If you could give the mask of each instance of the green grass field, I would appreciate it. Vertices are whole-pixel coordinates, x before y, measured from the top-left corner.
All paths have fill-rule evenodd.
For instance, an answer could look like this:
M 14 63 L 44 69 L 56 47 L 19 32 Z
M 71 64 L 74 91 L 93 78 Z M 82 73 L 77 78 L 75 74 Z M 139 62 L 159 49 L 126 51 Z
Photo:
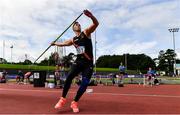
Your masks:
M 15 69 L 30 70 L 55 70 L 55 66 L 44 66 L 30 65 L 22 65 L 8 64 L 0 64 L 0 69 Z M 112 68 L 98 68 L 95 70 L 100 71 L 114 72 L 118 71 L 118 69 Z
M 0 64 L 0 69 L 16 69 L 29 70 L 53 70 L 56 68 L 53 66 L 44 66 L 30 65 L 22 65 L 8 64 Z
M 55 66 L 44 66 L 30 65 L 22 65 L 8 64 L 0 64 L 0 69 L 12 69 L 19 70 L 17 69 L 26 70 L 39 70 L 54 71 L 55 70 Z M 115 72 L 118 72 L 118 68 L 96 68 L 96 71 L 99 72 L 111 72 L 109 73 L 113 72 L 111 73 Z M 127 70 L 127 73 L 130 74 L 138 74 L 138 72 L 134 70 Z M 68 68 L 65 69 L 68 70 Z M 94 69 L 95 71 L 95 68 Z
M 7 64 L 0 64 L 0 69 L 14 69 L 29 70 L 55 70 L 55 66 L 44 66 L 30 65 L 21 65 Z M 96 68 L 97 71 L 108 72 L 116 72 L 119 70 L 115 68 Z

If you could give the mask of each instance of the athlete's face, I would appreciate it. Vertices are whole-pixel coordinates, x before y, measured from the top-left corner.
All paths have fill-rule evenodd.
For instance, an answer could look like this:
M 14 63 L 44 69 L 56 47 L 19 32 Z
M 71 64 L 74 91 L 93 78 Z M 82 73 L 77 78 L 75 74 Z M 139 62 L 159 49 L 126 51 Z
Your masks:
M 76 22 L 73 27 L 73 31 L 76 32 L 81 32 L 81 25 L 77 22 Z

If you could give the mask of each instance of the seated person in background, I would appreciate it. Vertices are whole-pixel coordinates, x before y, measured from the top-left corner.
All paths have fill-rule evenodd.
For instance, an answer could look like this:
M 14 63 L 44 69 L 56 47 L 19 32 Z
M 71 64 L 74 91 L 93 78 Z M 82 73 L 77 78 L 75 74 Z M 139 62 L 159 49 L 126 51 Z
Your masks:
M 6 83 L 7 74 L 6 70 L 3 70 L 0 80 L 1 83 Z
M 25 73 L 24 77 L 25 75 L 25 81 L 26 83 L 30 83 L 30 77 L 32 74 L 32 72 L 29 72 Z
M 153 81 L 155 77 L 155 70 L 154 72 L 150 66 L 149 69 L 147 72 L 147 85 L 151 85 L 152 86 L 153 85 Z
M 24 75 L 22 71 L 20 69 L 18 72 L 17 79 L 21 81 L 19 82 L 24 82 Z M 17 81 L 17 80 L 16 79 L 16 81 Z
M 159 85 L 159 81 L 156 77 L 154 80 L 154 85 Z
M 20 76 L 18 74 L 16 77 L 16 83 L 19 83 L 20 81 Z
M 6 79 L 3 75 L 3 73 L 1 73 L 0 76 L 0 83 L 6 83 Z
M 6 70 L 3 70 L 2 74 L 3 78 L 7 79 L 5 78 L 7 78 L 7 74 L 8 74 Z

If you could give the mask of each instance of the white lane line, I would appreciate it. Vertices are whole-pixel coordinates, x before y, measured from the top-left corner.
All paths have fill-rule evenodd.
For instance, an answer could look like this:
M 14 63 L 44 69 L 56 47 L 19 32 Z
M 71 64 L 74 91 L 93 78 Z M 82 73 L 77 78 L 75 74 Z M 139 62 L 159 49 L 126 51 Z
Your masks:
M 142 97 L 157 97 L 172 98 L 180 98 L 180 95 L 165 95 L 151 94 L 134 94 L 128 93 L 130 94 L 126 93 L 125 94 L 121 93 L 97 93 L 93 92 L 91 93 L 87 93 L 85 94 L 94 95 L 104 95 L 119 96 L 127 96 Z M 59 93 L 63 91 L 60 90 L 55 91 L 45 90 L 39 90 L 35 89 L 37 90 L 23 89 L 10 89 L 0 88 L 0 91 L 11 91 L 26 92 L 36 92 L 51 93 Z M 70 91 L 67 93 L 71 93 L 73 94 L 77 92 Z
M 93 94 L 106 95 L 120 96 L 129 96 L 142 97 L 160 97 L 173 98 L 180 98 L 180 95 L 175 96 L 177 95 L 164 95 L 150 94 L 130 94 L 132 93 L 127 94 L 115 93 L 90 93 Z

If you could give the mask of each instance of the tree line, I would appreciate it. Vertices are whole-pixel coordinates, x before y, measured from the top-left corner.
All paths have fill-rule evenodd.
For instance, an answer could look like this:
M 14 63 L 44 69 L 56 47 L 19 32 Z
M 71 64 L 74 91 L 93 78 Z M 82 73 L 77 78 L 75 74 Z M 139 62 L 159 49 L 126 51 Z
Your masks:
M 154 59 L 150 59 L 152 58 L 144 54 L 125 54 L 123 55 L 105 55 L 98 58 L 96 65 L 98 67 L 116 68 L 118 68 L 121 62 L 125 67 L 126 65 L 126 69 L 131 70 L 136 70 L 140 72 L 141 70 L 141 72 L 148 69 L 149 67 L 156 68 L 155 64 L 153 60 Z
M 106 68 L 118 68 L 121 62 L 122 64 L 126 66 L 128 70 L 136 70 L 141 72 L 145 71 L 150 67 L 157 70 L 164 71 L 167 73 L 169 73 L 173 72 L 173 68 L 174 60 L 175 59 L 177 55 L 172 49 L 167 49 L 166 51 L 162 50 L 159 53 L 158 57 L 153 59 L 149 56 L 145 54 L 133 54 L 115 55 L 105 55 L 101 56 L 97 59 L 96 64 L 97 67 Z M 54 66 L 60 64 L 66 67 L 70 67 L 76 57 L 73 53 L 68 54 L 70 55 L 64 56 L 61 60 L 57 52 L 53 52 L 55 53 L 51 53 L 49 57 L 42 60 L 41 62 L 35 64 L 37 65 L 50 66 Z M 29 60 L 27 59 L 22 62 L 12 63 L 15 64 L 30 65 L 33 63 Z M 0 58 L 0 59 L 1 64 L 3 60 L 3 63 L 9 63 L 4 59 Z M 177 63 L 180 63 L 180 59 L 176 59 L 176 64 Z
M 158 57 L 153 59 L 150 57 L 144 54 L 133 54 L 115 55 L 106 55 L 99 57 L 96 63 L 97 67 L 103 67 L 114 68 L 118 68 L 121 62 L 122 63 L 127 67 L 126 69 L 132 70 L 136 70 L 140 72 L 144 72 L 148 70 L 149 66 L 150 67 L 153 69 L 160 71 L 165 71 L 167 75 L 168 74 L 173 73 L 174 70 L 173 69 L 174 61 L 176 60 L 176 63 L 180 63 L 180 60 L 176 58 L 177 54 L 171 49 L 167 49 L 166 51 L 162 50 L 159 52 Z

